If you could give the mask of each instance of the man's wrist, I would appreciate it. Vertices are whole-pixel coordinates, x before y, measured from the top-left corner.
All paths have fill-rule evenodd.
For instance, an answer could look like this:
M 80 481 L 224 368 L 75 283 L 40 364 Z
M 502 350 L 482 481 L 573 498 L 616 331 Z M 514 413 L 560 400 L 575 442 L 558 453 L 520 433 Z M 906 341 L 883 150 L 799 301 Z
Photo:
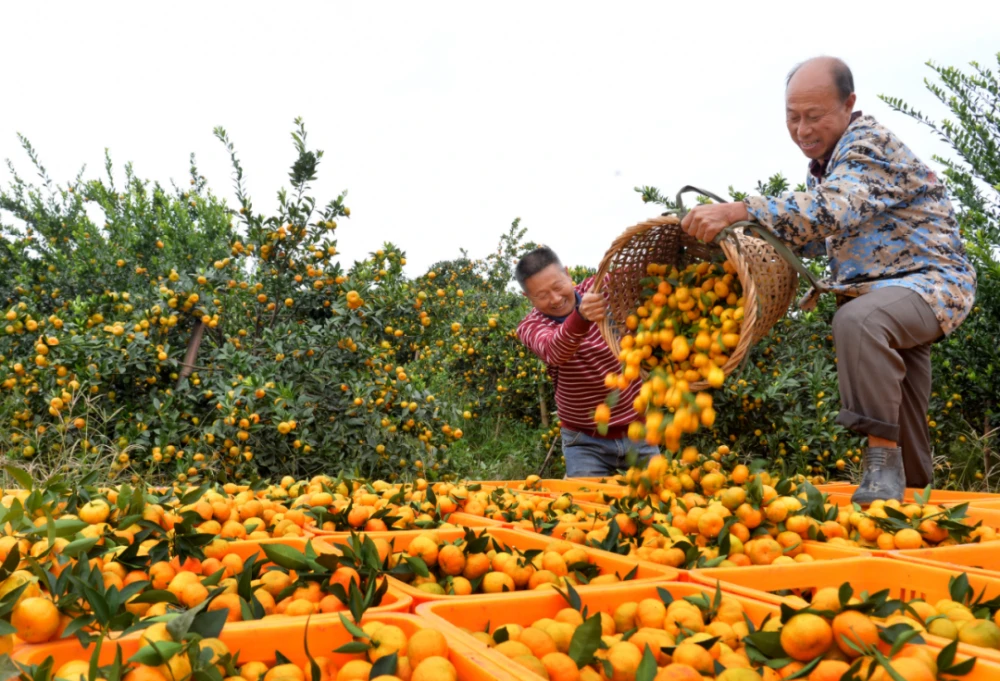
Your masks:
M 732 213 L 731 216 L 731 223 L 750 220 L 750 215 L 746 204 L 742 201 L 738 201 L 730 204 Z

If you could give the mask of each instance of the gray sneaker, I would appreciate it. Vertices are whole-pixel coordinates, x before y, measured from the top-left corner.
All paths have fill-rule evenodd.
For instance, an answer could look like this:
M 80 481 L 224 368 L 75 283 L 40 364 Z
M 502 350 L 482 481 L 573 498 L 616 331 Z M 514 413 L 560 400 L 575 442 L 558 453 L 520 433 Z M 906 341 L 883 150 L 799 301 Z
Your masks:
M 852 502 L 864 506 L 870 505 L 874 501 L 879 499 L 884 500 L 894 499 L 898 501 L 903 501 L 905 490 L 905 474 L 903 465 L 901 448 L 890 448 L 874 447 L 867 449 L 864 459 L 863 477 L 860 485 L 852 496 Z

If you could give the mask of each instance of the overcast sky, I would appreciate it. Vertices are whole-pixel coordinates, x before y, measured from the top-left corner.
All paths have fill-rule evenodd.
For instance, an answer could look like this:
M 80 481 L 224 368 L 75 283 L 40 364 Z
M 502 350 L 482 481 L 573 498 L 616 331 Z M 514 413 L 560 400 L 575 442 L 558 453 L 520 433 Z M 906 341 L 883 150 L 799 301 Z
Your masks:
M 237 146 L 257 208 L 271 207 L 294 157 L 289 132 L 295 116 L 304 116 L 313 146 L 326 151 L 316 188 L 321 204 L 348 188 L 352 216 L 338 232 L 346 264 L 390 240 L 407 251 L 411 276 L 467 247 L 473 257 L 487 255 L 512 219 L 520 215 L 531 239 L 554 247 L 566 263 L 596 266 L 615 235 L 656 211 L 642 204 L 632 187 L 649 183 L 671 192 L 686 183 L 723 193 L 730 184 L 746 190 L 776 171 L 801 182 L 806 163 L 784 130 L 783 77 L 795 62 L 822 53 L 843 57 L 854 71 L 859 108 L 888 124 L 924 159 L 946 150 L 929 133 L 876 100 L 878 93 L 896 95 L 939 119 L 944 111 L 924 89 L 925 60 L 965 67 L 972 59 L 995 69 L 1000 43 L 1000 2 L 953 0 L 946 2 L 542 2 L 181 2 L 168 2 L 88 3 L 21 2 L 0 4 L 0 154 L 28 171 L 15 133 L 27 135 L 58 182 L 70 180 L 84 162 L 91 177 L 101 172 L 105 146 L 119 164 L 131 159 L 141 177 L 186 182 L 189 152 L 195 152 L 212 189 L 233 203 L 228 157 L 211 130 L 222 124 Z

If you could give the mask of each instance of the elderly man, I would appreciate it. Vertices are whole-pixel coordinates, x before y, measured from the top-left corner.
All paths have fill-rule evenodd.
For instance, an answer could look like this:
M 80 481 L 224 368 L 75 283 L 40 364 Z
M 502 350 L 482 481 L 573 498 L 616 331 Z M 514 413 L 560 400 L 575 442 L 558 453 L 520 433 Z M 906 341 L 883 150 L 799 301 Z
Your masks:
M 827 254 L 831 276 L 823 283 L 838 296 L 838 309 L 833 320 L 841 403 L 837 422 L 868 437 L 862 481 L 852 500 L 865 505 L 876 499 L 903 499 L 905 486 L 923 487 L 933 480 L 930 442 L 926 416 L 931 387 L 930 345 L 956 329 L 972 308 L 976 284 L 975 273 L 967 258 L 944 182 L 892 133 L 873 118 L 854 111 L 855 99 L 851 70 L 840 60 L 823 56 L 798 65 L 786 79 L 786 125 L 792 139 L 810 161 L 806 192 L 790 192 L 776 198 L 753 197 L 741 202 L 699 206 L 683 218 L 682 229 L 704 241 L 711 241 L 726 225 L 753 218 L 779 238 L 805 255 Z M 812 291 L 806 305 L 815 305 L 816 291 Z
M 594 410 L 604 402 L 609 392 L 604 377 L 620 370 L 620 362 L 604 341 L 596 324 L 606 315 L 605 297 L 591 291 L 593 276 L 576 286 L 552 249 L 543 246 L 525 254 L 516 266 L 515 278 L 534 308 L 517 327 L 518 338 L 545 363 L 555 386 L 555 399 L 559 418 L 562 423 L 562 439 L 567 477 L 593 477 L 609 475 L 627 467 L 628 454 L 633 450 L 642 459 L 659 452 L 656 447 L 643 443 L 634 443 L 627 438 L 628 424 L 635 419 L 633 404 L 641 385 L 635 381 L 625 389 L 610 414 L 607 433 L 601 433 L 594 426 Z

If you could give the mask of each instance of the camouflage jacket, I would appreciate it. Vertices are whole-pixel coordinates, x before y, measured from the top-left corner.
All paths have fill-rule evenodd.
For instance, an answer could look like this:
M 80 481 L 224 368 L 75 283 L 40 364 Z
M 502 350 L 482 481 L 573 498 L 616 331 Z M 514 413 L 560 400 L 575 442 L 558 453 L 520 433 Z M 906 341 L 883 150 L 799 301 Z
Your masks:
M 861 116 L 851 123 L 835 147 L 822 179 L 808 175 L 806 192 L 789 192 L 777 197 L 750 197 L 744 200 L 750 215 L 795 249 L 810 257 L 827 253 L 831 275 L 820 284 L 826 290 L 845 296 L 858 296 L 889 285 L 912 289 L 925 299 L 939 320 L 944 335 L 953 332 L 970 312 L 976 291 L 976 273 L 967 258 L 944 182 L 893 134 L 870 116 Z M 804 308 L 814 303 L 819 292 L 811 291 Z

